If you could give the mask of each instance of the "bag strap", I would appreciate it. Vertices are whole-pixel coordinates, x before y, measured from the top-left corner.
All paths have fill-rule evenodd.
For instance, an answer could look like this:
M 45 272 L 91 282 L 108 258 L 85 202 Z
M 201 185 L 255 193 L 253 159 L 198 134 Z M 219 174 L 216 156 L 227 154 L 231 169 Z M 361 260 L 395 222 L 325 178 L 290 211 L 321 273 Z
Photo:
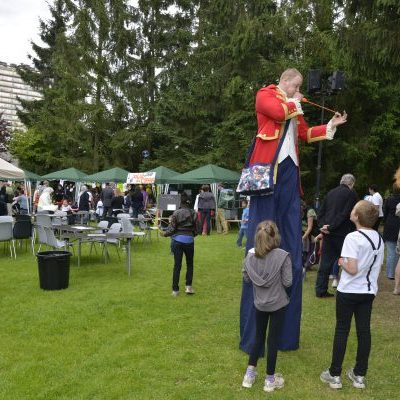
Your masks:
M 273 159 L 272 164 L 274 166 L 277 160 L 282 146 L 286 136 L 291 120 L 292 119 L 288 119 L 285 124 L 284 131 L 279 141 L 277 149 L 275 155 Z
M 290 119 L 286 121 L 283 134 L 282 135 L 279 140 L 278 147 L 271 165 L 275 165 L 277 159 L 284 140 L 286 136 L 291 119 Z M 250 159 L 254 149 L 256 141 L 256 137 L 255 137 L 252 142 L 247 151 L 246 160 L 244 165 L 244 169 L 249 167 Z
M 373 250 L 374 256 L 373 260 L 370 266 L 366 277 L 368 284 L 368 291 L 370 291 L 371 285 L 370 279 L 369 278 L 372 268 L 375 263 L 377 256 L 378 250 L 380 249 L 381 243 L 381 237 L 379 233 L 378 232 L 379 240 L 377 248 L 375 246 L 373 242 L 370 237 L 360 230 L 357 231 L 364 236 L 369 242 L 370 243 Z

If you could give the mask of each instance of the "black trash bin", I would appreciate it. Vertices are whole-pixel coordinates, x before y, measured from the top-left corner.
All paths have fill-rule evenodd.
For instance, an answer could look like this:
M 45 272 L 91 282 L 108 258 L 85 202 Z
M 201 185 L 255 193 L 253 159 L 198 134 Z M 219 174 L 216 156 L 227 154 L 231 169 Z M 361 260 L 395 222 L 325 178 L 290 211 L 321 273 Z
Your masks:
M 65 251 L 46 251 L 37 253 L 40 288 L 46 290 L 58 290 L 67 288 L 69 284 L 70 257 L 72 253 Z

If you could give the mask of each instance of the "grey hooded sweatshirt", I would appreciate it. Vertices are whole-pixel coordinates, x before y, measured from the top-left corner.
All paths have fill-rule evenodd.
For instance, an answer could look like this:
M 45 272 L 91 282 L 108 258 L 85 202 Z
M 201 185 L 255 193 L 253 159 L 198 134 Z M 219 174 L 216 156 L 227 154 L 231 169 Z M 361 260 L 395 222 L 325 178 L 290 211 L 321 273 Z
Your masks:
M 255 256 L 254 249 L 249 250 L 243 264 L 243 277 L 246 282 L 252 282 L 253 286 L 254 300 L 254 304 L 257 309 L 261 311 L 268 312 L 276 311 L 286 306 L 289 302 L 289 298 L 284 288 L 292 286 L 292 265 L 289 253 L 281 249 L 277 248 L 272 250 L 263 258 L 258 258 Z

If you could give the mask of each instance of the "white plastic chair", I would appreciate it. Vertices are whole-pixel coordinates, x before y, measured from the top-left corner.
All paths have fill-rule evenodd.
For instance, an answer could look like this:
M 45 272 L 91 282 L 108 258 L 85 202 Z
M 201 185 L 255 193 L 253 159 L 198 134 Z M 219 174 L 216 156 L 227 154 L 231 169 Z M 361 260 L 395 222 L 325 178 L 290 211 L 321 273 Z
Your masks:
M 102 247 L 102 254 L 105 254 L 105 260 L 107 256 L 107 251 L 106 244 L 107 244 L 105 231 L 108 231 L 108 221 L 104 220 L 101 220 L 97 225 L 97 230 L 92 233 L 88 234 L 84 241 L 91 244 L 90 249 L 89 255 L 91 255 L 93 247 L 94 247 L 95 251 L 95 253 L 97 253 L 96 248 L 94 245 L 97 243 L 101 245 Z
M 9 242 L 10 253 L 12 257 L 16 258 L 15 243 L 14 244 L 13 233 L 13 218 L 10 216 L 1 216 L 0 219 L 0 242 Z
M 120 256 L 118 248 L 120 247 L 120 241 L 118 240 L 120 239 L 107 237 L 106 241 L 108 245 L 109 244 L 112 244 L 116 246 L 117 253 L 119 260 L 120 258 Z M 121 223 L 113 223 L 110 227 L 108 231 L 108 233 L 117 233 L 121 232 L 122 228 L 122 227 Z
M 128 217 L 123 217 L 120 219 L 122 227 L 122 232 L 126 233 L 133 234 L 133 236 L 138 238 L 138 241 L 140 237 L 141 238 L 145 239 L 146 234 L 144 233 L 146 232 L 139 231 L 135 231 L 133 230 L 133 226 L 131 222 Z
M 45 231 L 45 227 L 41 225 L 37 225 L 36 227 L 37 233 L 37 237 L 39 244 L 38 252 L 39 250 L 40 252 L 42 244 L 43 245 L 48 246 L 47 240 L 47 236 Z
M 44 229 L 47 237 L 47 244 L 54 249 L 59 249 L 63 248 L 67 251 L 69 246 L 72 246 L 72 244 L 65 240 L 58 240 L 55 236 L 54 231 L 50 228 L 45 227 Z
M 36 214 L 36 224 L 45 227 L 50 227 L 52 226 L 51 217 L 48 215 Z
M 67 220 L 67 212 L 61 211 L 57 210 L 59 211 L 55 211 L 55 213 L 53 213 L 57 216 L 53 218 L 52 225 L 54 226 L 67 225 L 68 221 Z
M 130 218 L 130 214 L 126 213 L 118 213 L 120 214 L 116 214 L 118 215 L 116 216 L 119 220 L 123 218 Z
M 104 220 L 98 222 L 97 227 L 98 229 L 93 233 L 106 233 L 104 232 L 108 231 L 108 221 Z
M 150 227 L 147 223 L 143 214 L 139 214 L 138 216 L 139 224 L 139 228 L 142 233 L 144 233 L 143 239 L 144 241 L 147 237 L 151 242 L 151 231 L 152 231 Z

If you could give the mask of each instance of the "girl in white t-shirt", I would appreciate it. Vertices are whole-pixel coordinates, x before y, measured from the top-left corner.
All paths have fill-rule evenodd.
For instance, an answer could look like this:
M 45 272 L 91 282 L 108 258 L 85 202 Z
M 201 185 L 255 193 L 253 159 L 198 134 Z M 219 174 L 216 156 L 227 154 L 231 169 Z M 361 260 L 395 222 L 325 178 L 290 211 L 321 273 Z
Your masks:
M 323 382 L 328 383 L 331 388 L 338 389 L 342 387 L 340 376 L 352 319 L 354 314 L 358 342 L 356 362 L 355 367 L 347 371 L 346 375 L 352 382 L 354 387 L 361 389 L 365 388 L 365 377 L 368 367 L 368 361 L 371 345 L 370 322 L 373 302 L 378 290 L 377 282 L 384 256 L 384 249 L 383 240 L 377 231 L 373 229 L 378 217 L 378 210 L 373 204 L 362 199 L 354 207 L 351 213 L 350 219 L 356 226 L 357 230 L 348 234 L 345 239 L 339 261 L 342 271 L 336 295 L 336 324 L 332 355 L 332 360 L 330 368 L 321 373 L 320 377 Z
M 62 202 L 60 209 L 60 210 L 64 212 L 71 213 L 72 211 L 72 209 L 67 199 L 64 199 Z

